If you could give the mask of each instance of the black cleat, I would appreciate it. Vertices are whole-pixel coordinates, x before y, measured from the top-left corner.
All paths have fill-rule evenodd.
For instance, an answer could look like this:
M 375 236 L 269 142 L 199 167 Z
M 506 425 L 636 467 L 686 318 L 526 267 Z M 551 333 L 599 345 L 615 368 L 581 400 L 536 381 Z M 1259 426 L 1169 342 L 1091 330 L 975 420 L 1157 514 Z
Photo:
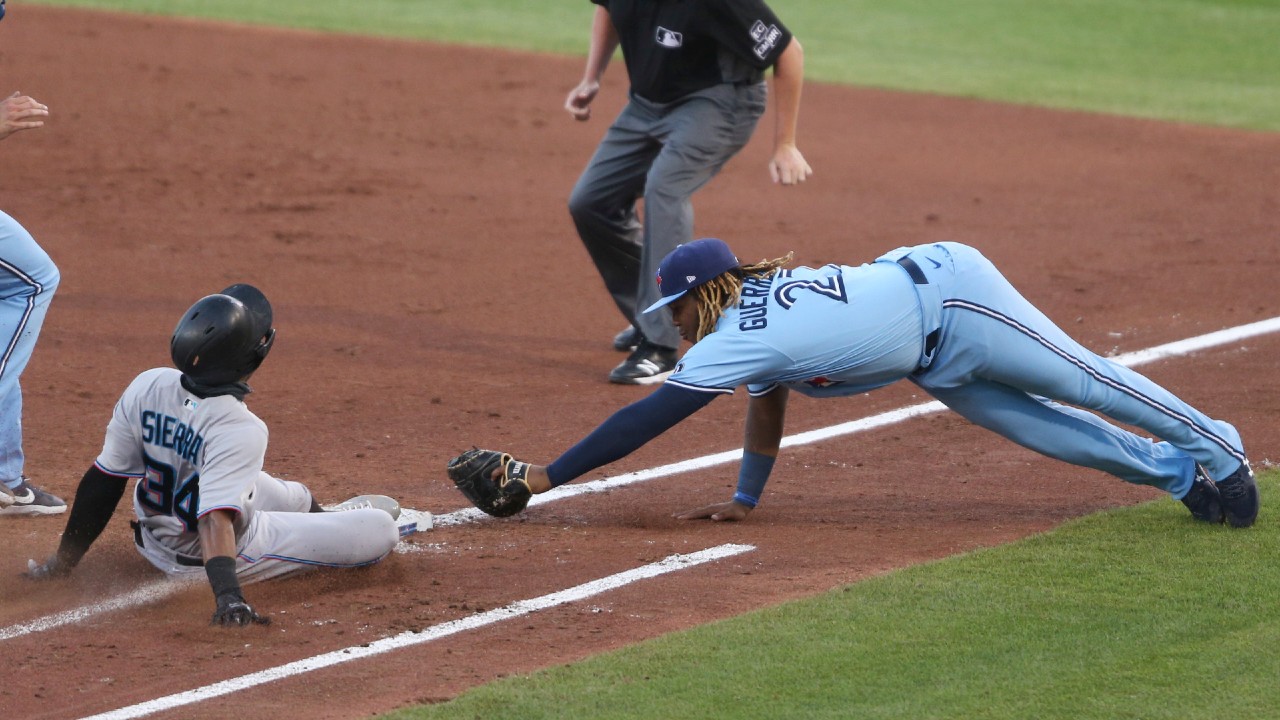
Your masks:
M 1224 518 L 1221 503 L 1219 489 L 1201 468 L 1197 466 L 1194 480 L 1190 489 L 1181 501 L 1190 511 L 1192 515 L 1196 520 L 1214 524 L 1222 523 Z
M 646 385 L 661 383 L 671 374 L 675 367 L 677 359 L 677 350 L 657 346 L 642 340 L 635 350 L 620 364 L 610 372 L 609 381 L 613 383 Z
M 614 350 L 621 352 L 629 352 L 634 351 L 643 338 L 637 328 L 633 326 L 629 326 L 618 333 L 617 333 L 613 339 L 612 343 Z
M 1234 473 L 1216 483 L 1220 495 L 1222 509 L 1227 523 L 1233 527 L 1240 528 L 1248 527 L 1254 524 L 1259 510 L 1260 500 L 1255 477 L 1247 460 Z

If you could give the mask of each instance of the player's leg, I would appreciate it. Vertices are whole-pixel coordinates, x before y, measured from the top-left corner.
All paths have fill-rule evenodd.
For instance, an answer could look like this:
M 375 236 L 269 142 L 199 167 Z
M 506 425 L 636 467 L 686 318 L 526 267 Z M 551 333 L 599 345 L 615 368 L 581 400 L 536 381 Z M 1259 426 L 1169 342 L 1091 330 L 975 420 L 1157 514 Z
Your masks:
M 649 171 L 645 185 L 643 243 L 637 304 L 642 310 L 661 298 L 654 279 L 661 260 L 678 245 L 694 238 L 694 213 L 691 199 L 693 194 L 711 180 L 749 141 L 765 108 L 766 98 L 765 85 L 744 86 L 720 85 L 683 102 L 665 114 L 658 132 L 663 144 Z M 641 315 L 637 323 L 644 337 L 655 345 L 673 349 L 679 347 L 680 337 L 670 320 L 669 311 Z
M 388 513 L 370 507 L 339 512 L 254 512 L 238 557 L 237 573 L 245 583 L 287 575 L 311 568 L 322 567 L 349 568 L 370 565 L 384 558 L 399 542 L 399 533 L 395 522 Z
M 24 462 L 21 421 L 22 400 L 19 378 L 27 365 L 35 346 L 49 306 L 60 279 L 58 270 L 49 257 L 26 230 L 7 214 L 0 212 L 0 326 L 3 330 L 0 334 L 0 481 L 10 488 L 17 488 L 22 481 Z M 65 503 L 51 497 L 65 510 Z
M 1141 374 L 1099 356 L 1080 345 L 1019 294 L 987 260 L 970 248 L 953 249 L 957 271 L 944 290 L 943 334 L 938 357 L 918 382 L 928 390 L 959 387 L 978 379 L 990 380 L 1028 393 L 1093 410 L 1119 422 L 1136 426 L 1167 442 L 1198 462 L 1215 481 L 1230 476 L 1241 468 L 1246 458 L 1236 429 L 1228 423 L 1209 417 Z M 1117 445 L 1102 445 L 1098 451 L 1121 463 L 1123 450 Z M 1185 487 L 1168 488 L 1173 492 L 1185 491 Z M 1044 442 L 1053 445 L 1052 436 Z
M 643 192 L 646 173 L 660 146 L 649 131 L 657 118 L 644 107 L 630 102 L 606 133 L 570 195 L 569 210 L 579 235 L 616 305 L 629 322 L 634 323 L 637 312 L 636 299 L 641 253 L 641 225 L 635 209 L 636 202 Z
M 311 510 L 314 502 L 310 490 L 301 483 L 276 478 L 265 472 L 260 472 L 250 503 L 253 511 L 306 513 Z
M 1176 500 L 1186 495 L 1195 475 L 1195 460 L 1169 443 L 1151 440 L 1119 428 L 1088 412 L 1049 401 L 997 382 L 979 379 L 958 387 L 925 389 L 951 409 L 975 424 L 993 431 L 1031 450 L 1073 464 L 1105 471 L 1131 483 L 1149 485 L 1168 491 Z

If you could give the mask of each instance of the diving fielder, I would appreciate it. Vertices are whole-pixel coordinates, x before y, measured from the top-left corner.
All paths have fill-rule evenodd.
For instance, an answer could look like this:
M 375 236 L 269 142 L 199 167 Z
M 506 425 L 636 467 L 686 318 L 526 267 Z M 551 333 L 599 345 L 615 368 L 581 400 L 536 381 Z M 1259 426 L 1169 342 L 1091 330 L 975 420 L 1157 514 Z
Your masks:
M 618 411 L 593 432 L 545 468 L 501 456 L 494 471 L 492 451 L 469 451 L 450 463 L 450 477 L 480 508 L 497 515 L 519 513 L 531 492 L 543 492 L 626 455 L 722 395 L 744 385 L 750 395 L 737 491 L 731 500 L 683 513 L 685 519 L 742 520 L 757 505 L 778 453 L 788 395 L 792 390 L 812 397 L 848 397 L 906 378 L 970 421 L 1044 455 L 1162 489 L 1183 502 L 1197 520 L 1246 528 L 1254 523 L 1259 509 L 1258 489 L 1236 428 L 1197 410 L 1137 372 L 1091 352 L 1071 338 L 1029 302 L 974 248 L 954 242 L 899 248 L 866 265 L 784 269 L 789 257 L 743 266 L 720 239 L 704 239 L 676 247 L 661 263 L 656 277 L 662 298 L 646 310 L 669 306 L 682 337 L 694 343 L 664 384 L 649 396 Z M 1140 436 L 1107 421 L 1102 415 L 1146 431 L 1160 440 Z

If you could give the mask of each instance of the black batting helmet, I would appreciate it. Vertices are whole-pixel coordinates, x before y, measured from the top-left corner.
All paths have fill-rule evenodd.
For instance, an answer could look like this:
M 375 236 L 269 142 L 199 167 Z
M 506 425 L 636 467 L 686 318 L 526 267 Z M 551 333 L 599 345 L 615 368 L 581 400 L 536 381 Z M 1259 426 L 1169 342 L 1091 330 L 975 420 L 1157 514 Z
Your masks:
M 188 309 L 176 327 L 171 339 L 171 357 L 175 367 L 196 383 L 212 387 L 238 382 L 252 374 L 267 355 L 274 341 L 275 331 L 272 325 L 272 309 L 264 295 L 255 287 L 245 284 L 235 284 L 216 294 L 203 297 Z

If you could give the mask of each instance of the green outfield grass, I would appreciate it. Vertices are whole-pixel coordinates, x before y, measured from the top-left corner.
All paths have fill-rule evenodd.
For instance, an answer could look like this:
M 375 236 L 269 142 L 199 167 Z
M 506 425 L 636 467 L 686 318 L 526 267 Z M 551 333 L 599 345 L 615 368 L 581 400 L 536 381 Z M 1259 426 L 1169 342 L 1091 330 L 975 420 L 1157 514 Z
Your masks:
M 776 0 L 771 4 L 804 43 L 810 79 L 977 97 L 1043 105 L 1257 129 L 1280 130 L 1280 2 L 1274 0 L 860 0 Z M 305 0 L 13 0 L 10 12 L 18 18 L 25 3 L 118 9 L 347 32 L 385 35 L 585 55 L 591 9 L 587 0 L 368 0 L 335 4 Z
M 1257 526 L 1244 531 L 1195 523 L 1180 503 L 1165 499 L 1135 507 L 1099 513 L 1020 542 L 898 571 L 810 599 L 766 609 L 610 653 L 577 664 L 509 678 L 470 691 L 451 702 L 391 714 L 390 719 L 711 718 L 1060 720 L 1275 718 L 1280 708 L 1280 575 L 1273 566 L 1280 550 L 1280 515 L 1265 502 Z M 1280 475 L 1273 471 L 1262 479 L 1264 497 L 1272 498 Z

